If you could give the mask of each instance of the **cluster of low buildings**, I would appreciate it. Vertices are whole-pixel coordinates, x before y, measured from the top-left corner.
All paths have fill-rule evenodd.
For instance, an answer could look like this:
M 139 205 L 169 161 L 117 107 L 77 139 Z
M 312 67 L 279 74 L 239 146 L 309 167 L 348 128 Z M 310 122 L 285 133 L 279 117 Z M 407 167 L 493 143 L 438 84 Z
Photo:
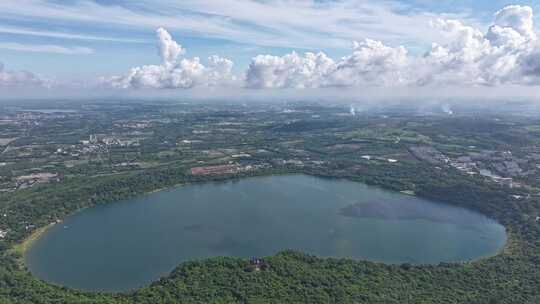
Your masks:
M 114 126 L 119 127 L 133 129 L 145 129 L 151 126 L 151 121 L 145 120 L 141 121 L 126 122 L 121 124 L 117 124 Z
M 382 157 L 379 156 L 363 155 L 362 154 L 361 158 L 369 161 L 372 160 L 382 161 L 394 164 L 394 163 L 398 163 L 399 161 L 398 159 Z
M 218 175 L 231 174 L 267 169 L 271 167 L 269 163 L 258 163 L 246 164 L 231 163 L 227 164 L 206 166 L 193 167 L 189 170 L 192 175 Z
M 248 269 L 252 271 L 257 271 L 266 270 L 270 268 L 270 264 L 268 263 L 263 259 L 255 257 L 252 257 L 250 260 Z
M 524 176 L 531 173 L 531 171 L 527 172 L 522 168 L 528 167 L 528 160 L 515 157 L 511 151 L 492 151 L 470 152 L 465 155 L 455 158 L 451 158 L 445 155 L 433 147 L 429 146 L 416 146 L 409 148 L 409 152 L 418 159 L 433 165 L 447 165 L 456 169 L 466 174 L 473 175 L 479 174 L 494 181 L 511 187 L 520 185 L 513 180 L 516 177 Z
M 211 166 L 197 167 L 191 168 L 191 174 L 194 175 L 214 175 L 231 174 L 239 172 L 240 168 L 238 165 L 234 164 L 227 164 L 225 165 L 219 165 Z
M 418 159 L 419 159 L 433 165 L 446 164 L 450 162 L 450 159 L 440 152 L 434 148 L 430 146 L 414 146 L 409 148 L 409 152 Z
M 140 138 L 122 138 L 114 136 L 98 135 L 90 135 L 88 139 L 80 140 L 80 144 L 78 145 L 63 146 L 55 151 L 55 154 L 64 156 L 79 157 L 83 155 L 95 153 L 105 153 L 108 151 L 108 147 L 135 147 L 140 146 Z
M 90 135 L 88 140 L 81 140 L 81 144 L 86 146 L 103 144 L 109 146 L 118 146 L 123 147 L 136 146 L 140 146 L 140 138 L 122 138 L 117 136 L 103 135 Z
M 34 174 L 20 176 L 15 179 L 16 181 L 16 186 L 18 189 L 22 189 L 31 187 L 37 184 L 43 183 L 47 183 L 54 179 L 55 180 L 59 179 L 58 178 L 58 174 L 56 173 L 44 172 L 40 173 L 32 173 Z
M 5 183 L 0 184 L 0 192 L 11 192 L 15 191 L 19 189 L 24 189 L 32 187 L 36 185 L 41 184 L 48 183 L 54 181 L 58 181 L 61 179 L 57 173 L 49 172 L 41 172 L 39 173 L 34 173 L 23 175 L 18 176 L 13 178 L 8 182 L 3 182 Z
M 297 159 L 286 159 L 288 160 L 282 159 L 275 159 L 271 162 L 276 166 L 292 166 L 302 167 L 305 165 L 304 161 Z
M 230 174 L 260 170 L 283 167 L 287 167 L 291 166 L 301 168 L 308 166 L 321 166 L 325 164 L 325 161 L 317 160 L 284 159 L 273 159 L 268 162 L 254 161 L 250 161 L 249 157 L 243 156 L 238 158 L 244 158 L 244 161 L 218 165 L 202 166 L 194 167 L 189 170 L 192 175 L 219 175 Z

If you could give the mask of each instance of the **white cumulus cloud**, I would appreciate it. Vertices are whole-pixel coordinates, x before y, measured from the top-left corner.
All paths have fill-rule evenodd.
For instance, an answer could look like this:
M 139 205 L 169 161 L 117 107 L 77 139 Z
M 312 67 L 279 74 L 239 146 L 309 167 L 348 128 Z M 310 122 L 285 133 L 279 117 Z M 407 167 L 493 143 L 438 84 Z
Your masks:
M 7 70 L 0 61 L 0 88 L 22 87 L 33 86 L 41 86 L 45 85 L 45 81 L 41 79 L 33 73 L 26 71 L 15 71 Z
M 176 62 L 179 56 L 185 54 L 185 49 L 175 41 L 174 41 L 169 33 L 163 28 L 158 28 L 156 32 L 159 41 L 158 46 L 160 55 L 163 61 L 163 64 L 168 65 L 174 65 Z
M 464 25 L 457 21 L 449 20 L 439 20 L 437 24 L 443 32 L 454 36 L 453 42 L 443 46 L 435 44 L 430 52 L 425 56 L 424 64 L 432 69 L 425 69 L 428 74 L 421 80 L 425 82 L 434 81 L 435 83 L 446 82 L 458 84 L 488 85 L 509 84 L 530 84 L 531 80 L 527 73 L 530 68 L 530 60 L 535 61 L 538 46 L 537 37 L 533 28 L 533 12 L 530 7 L 513 5 L 504 8 L 496 13 L 494 23 L 485 34 L 476 29 Z
M 458 20 L 436 19 L 431 22 L 432 27 L 438 32 L 441 42 L 434 42 L 429 50 L 420 55 L 411 55 L 404 46 L 390 46 L 380 41 L 368 39 L 353 43 L 351 53 L 336 60 L 322 52 L 290 53 L 282 56 L 260 55 L 254 57 L 246 70 L 240 76 L 232 73 L 233 61 L 217 56 L 211 56 L 204 65 L 198 57 L 190 59 L 183 57 L 185 50 L 164 28 L 157 29 L 158 48 L 162 61 L 161 65 L 149 65 L 132 68 L 127 74 L 106 79 L 109 85 L 116 88 L 185 88 L 219 86 L 245 87 L 256 89 L 294 89 L 339 87 L 393 87 L 414 88 L 430 86 L 462 86 L 466 87 L 507 85 L 540 85 L 540 42 L 534 30 L 533 11 L 529 6 L 510 5 L 495 13 L 493 23 L 485 32 Z
M 245 83 L 248 87 L 257 88 L 314 88 L 322 86 L 327 79 L 329 74 L 336 69 L 336 65 L 334 61 L 322 52 L 317 54 L 308 52 L 302 56 L 295 52 L 283 56 L 259 55 L 253 59 L 246 73 Z
M 246 73 L 246 86 L 253 88 L 310 88 L 346 86 L 372 85 L 381 82 L 388 84 L 405 82 L 402 69 L 408 64 L 407 52 L 404 47 L 393 48 L 386 46 L 381 42 L 368 39 L 364 41 L 353 43 L 353 51 L 351 55 L 347 56 L 336 62 L 324 53 L 306 53 L 302 56 L 295 52 L 283 56 L 259 55 L 253 59 Z
M 501 84 L 535 84 L 540 81 L 540 50 L 533 22 L 533 10 L 527 6 L 512 5 L 504 8 L 496 13 L 493 24 L 486 33 L 456 20 L 437 19 L 432 22 L 433 28 L 437 29 L 446 42 L 442 44 L 433 43 L 431 49 L 423 56 L 410 56 L 404 46 L 392 47 L 388 46 L 379 41 L 367 39 L 359 43 L 355 42 L 352 54 L 335 61 L 323 53 L 315 54 L 307 53 L 303 56 L 294 53 L 279 57 L 273 56 L 258 56 L 253 59 L 246 73 L 246 86 L 254 88 L 291 88 L 343 86 L 352 87 L 375 86 L 385 87 L 400 86 L 453 85 L 484 85 L 491 86 Z
M 158 40 L 158 48 L 162 63 L 161 65 L 148 65 L 132 68 L 126 75 L 120 76 L 115 76 L 104 79 L 105 83 L 114 88 L 147 88 L 160 89 L 167 88 L 171 89 L 176 88 L 181 88 L 186 89 L 201 86 L 218 86 L 234 82 L 235 78 L 232 73 L 233 62 L 227 59 L 216 56 L 211 56 L 208 60 L 208 65 L 203 65 L 198 57 L 190 59 L 180 57 L 186 52 L 182 46 L 172 39 L 171 35 L 164 28 L 158 28 L 156 32 Z
M 346 86 L 379 85 L 387 85 L 402 84 L 407 81 L 405 73 L 406 72 L 409 59 L 407 50 L 402 46 L 394 48 L 385 45 L 381 42 L 368 39 L 361 42 L 353 42 L 353 54 L 343 58 L 337 63 L 335 71 L 329 75 L 331 80 L 329 85 Z
M 497 12 L 495 16 L 495 20 L 494 24 L 491 28 L 498 28 L 511 30 L 515 31 L 525 38 L 530 39 L 536 39 L 536 35 L 533 28 L 534 24 L 533 19 L 533 12 L 532 8 L 528 6 L 510 5 Z

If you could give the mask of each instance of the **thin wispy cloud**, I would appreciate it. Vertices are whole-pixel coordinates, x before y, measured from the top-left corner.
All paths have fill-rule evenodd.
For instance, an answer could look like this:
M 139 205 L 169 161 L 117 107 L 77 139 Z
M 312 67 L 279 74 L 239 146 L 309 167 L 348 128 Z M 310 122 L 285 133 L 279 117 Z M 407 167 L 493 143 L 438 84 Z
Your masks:
M 67 47 L 56 45 L 45 44 L 41 45 L 33 44 L 26 44 L 6 42 L 0 42 L 0 49 L 14 50 L 17 51 L 30 52 L 49 53 L 71 55 L 87 55 L 92 54 L 96 51 L 90 48 L 84 47 L 75 46 L 77 47 Z
M 0 33 L 23 35 L 42 37 L 61 38 L 61 39 L 78 40 L 101 41 L 110 42 L 133 43 L 148 43 L 148 41 L 143 40 L 120 38 L 116 37 L 98 36 L 83 34 L 78 34 L 59 32 L 50 31 L 36 30 L 18 27 L 12 27 L 0 26 Z
M 172 31 L 196 37 L 206 37 L 223 39 L 241 43 L 275 47 L 318 48 L 323 44 L 327 47 L 344 48 L 349 46 L 351 40 L 360 40 L 369 37 L 385 41 L 392 44 L 409 44 L 424 45 L 436 39 L 438 34 L 429 27 L 429 19 L 448 16 L 415 10 L 397 1 L 380 1 L 376 2 L 361 0 L 325 1 L 306 0 L 302 1 L 285 0 L 275 1 L 228 0 L 214 1 L 207 0 L 163 1 L 154 1 L 142 0 L 130 5 L 99 5 L 92 1 L 79 1 L 61 4 L 40 0 L 23 0 L 14 5 L 8 1 L 1 1 L 0 6 L 4 18 L 12 20 L 29 20 L 33 18 L 47 19 L 52 22 L 70 21 L 85 24 L 102 24 L 143 29 L 163 26 Z M 451 15 L 450 17 L 471 18 L 466 15 Z

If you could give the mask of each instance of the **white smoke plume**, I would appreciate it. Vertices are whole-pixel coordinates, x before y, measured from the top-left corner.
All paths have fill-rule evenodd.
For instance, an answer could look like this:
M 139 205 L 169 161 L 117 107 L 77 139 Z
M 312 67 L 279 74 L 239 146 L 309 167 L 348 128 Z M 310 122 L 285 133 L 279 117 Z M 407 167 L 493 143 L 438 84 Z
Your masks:
M 454 113 L 449 104 L 443 104 L 441 107 L 442 111 L 446 114 L 451 115 L 455 114 Z
M 352 116 L 356 116 L 356 110 L 352 104 L 350 107 L 350 113 Z

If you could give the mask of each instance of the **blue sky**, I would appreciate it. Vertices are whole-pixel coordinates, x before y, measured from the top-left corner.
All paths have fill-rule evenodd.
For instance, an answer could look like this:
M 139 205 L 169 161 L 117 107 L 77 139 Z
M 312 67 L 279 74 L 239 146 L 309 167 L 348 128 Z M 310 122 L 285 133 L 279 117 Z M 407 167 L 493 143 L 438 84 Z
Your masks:
M 455 1 L 439 0 L 383 1 L 347 0 L 340 1 L 322 0 L 164 0 L 1 0 L 0 5 L 0 60 L 8 69 L 32 71 L 38 75 L 63 80 L 79 80 L 84 81 L 101 76 L 122 74 L 132 67 L 147 64 L 159 64 L 160 59 L 156 50 L 155 29 L 160 26 L 165 27 L 179 44 L 187 50 L 186 57 L 200 56 L 203 60 L 214 53 L 235 61 L 235 71 L 245 70 L 253 56 L 260 54 L 282 55 L 293 51 L 324 51 L 331 57 L 338 58 L 349 53 L 352 41 L 368 38 L 380 40 L 391 46 L 405 45 L 412 53 L 423 53 L 439 35 L 429 27 L 429 21 L 439 17 L 457 19 L 484 30 L 489 26 L 496 11 L 509 4 L 528 5 L 538 10 L 539 1 L 503 1 L 499 0 L 481 1 L 465 0 Z

